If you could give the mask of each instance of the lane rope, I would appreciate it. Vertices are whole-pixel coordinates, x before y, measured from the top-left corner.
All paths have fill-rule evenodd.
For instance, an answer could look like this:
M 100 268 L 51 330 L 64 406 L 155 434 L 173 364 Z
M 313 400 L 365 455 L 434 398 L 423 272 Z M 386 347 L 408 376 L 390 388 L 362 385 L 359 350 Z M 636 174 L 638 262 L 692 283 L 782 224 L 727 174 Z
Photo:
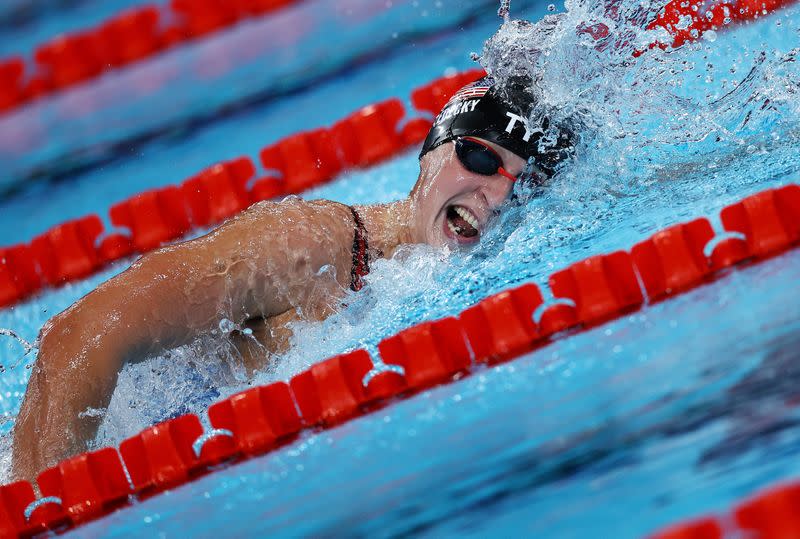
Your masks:
M 32 61 L 27 61 L 20 55 L 0 60 L 0 114 L 65 89 L 94 79 L 106 73 L 158 55 L 175 47 L 231 27 L 245 20 L 255 18 L 301 2 L 303 0 L 172 0 L 166 5 L 149 4 L 124 11 L 94 27 L 57 36 L 35 48 Z
M 38 503 L 31 482 L 21 481 L 0 487 L 0 538 L 25 537 L 51 530 L 71 528 L 103 516 L 116 509 L 186 483 L 246 459 L 262 455 L 294 441 L 301 432 L 331 428 L 429 388 L 458 380 L 480 367 L 507 361 L 580 331 L 619 318 L 649 305 L 725 277 L 720 271 L 745 262 L 756 263 L 800 246 L 800 184 L 765 190 L 721 209 L 720 218 L 726 233 L 719 242 L 707 217 L 667 227 L 626 250 L 590 257 L 552 274 L 548 280 L 549 296 L 560 300 L 546 304 L 540 288 L 533 282 L 490 296 L 455 316 L 422 322 L 381 341 L 377 349 L 383 363 L 393 368 L 378 368 L 364 348 L 329 358 L 285 381 L 252 388 L 213 404 L 207 411 L 209 431 L 205 432 L 199 416 L 190 413 L 153 426 L 121 442 L 118 449 L 110 447 L 72 457 L 38 474 L 37 482 L 42 498 Z M 743 529 L 766 531 L 779 528 L 800 535 L 799 486 L 769 492 L 745 503 L 736 514 Z M 714 538 L 714 522 L 686 524 L 663 532 L 658 538 Z M 715 246 L 708 257 L 704 249 L 713 241 Z M 545 305 L 537 322 L 533 317 Z
M 650 539 L 722 539 L 726 537 L 758 537 L 764 539 L 788 539 L 800 537 L 800 479 L 771 486 L 745 498 L 728 511 L 716 515 L 701 517 L 675 524 L 650 535 Z

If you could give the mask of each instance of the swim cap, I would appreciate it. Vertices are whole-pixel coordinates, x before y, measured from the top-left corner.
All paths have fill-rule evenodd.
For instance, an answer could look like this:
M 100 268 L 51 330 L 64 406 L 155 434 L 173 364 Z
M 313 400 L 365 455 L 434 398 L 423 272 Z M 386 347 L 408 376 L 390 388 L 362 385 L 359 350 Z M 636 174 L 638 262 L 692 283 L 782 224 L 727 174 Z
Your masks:
M 557 129 L 555 138 L 548 132 L 550 121 L 546 118 L 538 125 L 530 125 L 528 118 L 535 103 L 525 79 L 521 77 L 500 89 L 489 75 L 462 88 L 448 102 L 437 117 L 423 145 L 420 158 L 442 144 L 463 136 L 475 136 L 495 143 L 529 161 L 548 175 L 552 175 L 556 166 L 573 153 L 574 134 L 566 128 Z M 547 141 L 542 140 L 547 135 Z

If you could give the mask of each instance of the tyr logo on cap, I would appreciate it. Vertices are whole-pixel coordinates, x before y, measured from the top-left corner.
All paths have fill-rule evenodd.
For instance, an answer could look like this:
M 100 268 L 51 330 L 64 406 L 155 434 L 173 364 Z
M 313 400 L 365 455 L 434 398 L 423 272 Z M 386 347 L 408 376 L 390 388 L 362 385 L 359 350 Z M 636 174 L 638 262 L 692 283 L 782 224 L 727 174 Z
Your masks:
M 525 134 L 522 138 L 523 141 L 528 142 L 533 134 L 544 134 L 544 130 L 540 127 L 531 128 L 531 127 L 527 119 L 517 114 L 507 111 L 505 115 L 511 119 L 505 129 L 505 133 L 512 134 L 518 122 L 521 122 L 525 130 Z

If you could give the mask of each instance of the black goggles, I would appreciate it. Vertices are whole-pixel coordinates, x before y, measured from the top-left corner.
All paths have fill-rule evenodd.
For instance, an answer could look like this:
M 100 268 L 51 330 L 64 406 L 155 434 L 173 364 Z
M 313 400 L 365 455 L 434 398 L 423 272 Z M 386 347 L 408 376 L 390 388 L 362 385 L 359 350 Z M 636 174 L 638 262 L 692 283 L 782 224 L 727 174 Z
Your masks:
M 511 174 L 504 167 L 502 158 L 494 149 L 477 139 L 470 137 L 461 137 L 455 140 L 456 154 L 462 166 L 467 170 L 481 175 L 490 176 L 497 174 L 501 175 L 513 182 L 517 181 L 520 178 Z

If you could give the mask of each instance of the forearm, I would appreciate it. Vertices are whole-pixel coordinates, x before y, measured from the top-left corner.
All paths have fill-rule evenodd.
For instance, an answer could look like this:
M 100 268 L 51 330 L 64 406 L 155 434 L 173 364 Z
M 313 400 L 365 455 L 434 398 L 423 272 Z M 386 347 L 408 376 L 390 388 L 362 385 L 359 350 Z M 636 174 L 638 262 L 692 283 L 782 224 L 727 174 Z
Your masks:
M 145 258 L 127 271 L 101 286 L 50 321 L 42 330 L 38 355 L 14 429 L 13 464 L 15 476 L 32 479 L 36 473 L 60 460 L 87 449 L 87 445 L 95 436 L 103 415 L 92 411 L 105 409 L 111 400 L 120 370 L 128 359 L 158 352 L 164 347 L 177 345 L 188 341 L 200 331 L 199 327 L 190 326 L 187 319 L 176 320 L 176 313 L 187 306 L 182 291 L 183 283 L 172 268 L 173 275 L 166 274 L 167 268 L 178 266 L 169 258 L 169 253 L 160 253 Z
M 38 472 L 62 459 L 84 450 L 95 435 L 101 418 L 83 413 L 90 409 L 106 408 L 110 400 L 123 359 L 122 351 L 114 344 L 113 334 L 104 334 L 97 320 L 84 324 L 80 317 L 90 314 L 79 309 L 58 317 L 42 334 L 38 358 L 33 368 L 23 404 L 16 420 L 14 430 L 13 464 L 14 474 L 19 478 L 33 479 Z

